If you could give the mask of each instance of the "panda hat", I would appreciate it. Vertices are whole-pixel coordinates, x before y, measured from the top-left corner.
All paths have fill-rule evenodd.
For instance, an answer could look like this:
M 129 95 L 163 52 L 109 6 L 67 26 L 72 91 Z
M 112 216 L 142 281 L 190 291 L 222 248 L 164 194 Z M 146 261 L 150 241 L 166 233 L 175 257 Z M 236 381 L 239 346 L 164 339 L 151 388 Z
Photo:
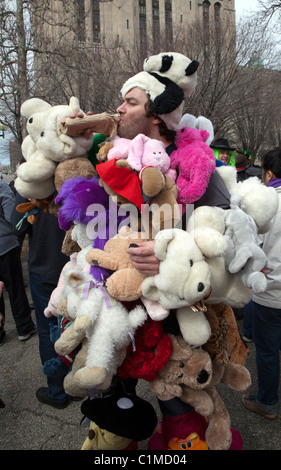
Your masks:
M 128 79 L 122 87 L 121 92 L 123 98 L 133 88 L 137 87 L 143 89 L 150 97 L 154 105 L 154 110 L 158 115 L 166 124 L 169 129 L 177 131 L 182 114 L 184 98 L 190 96 L 196 87 L 198 62 L 194 60 L 192 61 L 181 53 L 165 52 L 148 57 L 144 62 L 143 67 L 143 71 Z

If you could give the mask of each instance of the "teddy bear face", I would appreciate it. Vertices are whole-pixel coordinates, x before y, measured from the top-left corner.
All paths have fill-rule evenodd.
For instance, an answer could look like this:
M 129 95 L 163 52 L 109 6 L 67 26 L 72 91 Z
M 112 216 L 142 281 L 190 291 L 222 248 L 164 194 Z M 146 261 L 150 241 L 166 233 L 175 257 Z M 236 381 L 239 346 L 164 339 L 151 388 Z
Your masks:
M 210 355 L 202 349 L 192 348 L 180 337 L 175 337 L 170 334 L 173 346 L 173 351 L 168 361 L 162 370 L 160 371 L 158 376 L 160 380 L 164 380 L 166 384 L 179 385 L 185 385 L 194 389 L 202 389 L 207 387 L 211 381 L 213 373 L 213 367 Z
M 73 157 L 84 155 L 91 146 L 90 140 L 82 137 L 73 138 L 62 133 L 61 128 L 61 120 L 76 112 L 80 111 L 79 103 L 77 98 L 71 96 L 69 105 L 61 105 L 53 106 L 37 98 L 33 98 L 24 102 L 21 108 L 21 113 L 27 120 L 26 126 L 30 139 L 43 154 L 46 157 L 56 162 L 60 162 Z
M 161 280 L 158 286 L 162 290 L 167 293 L 167 297 L 171 300 L 171 304 L 176 308 L 186 305 L 190 305 L 202 299 L 210 290 L 210 275 L 209 268 L 201 252 L 195 243 L 191 243 L 189 249 L 185 246 L 180 247 L 176 247 L 177 241 L 173 240 L 170 247 L 171 255 L 168 255 L 166 259 L 160 263 L 160 276 Z M 176 260 L 177 269 L 171 269 L 172 265 Z M 158 284 L 156 280 L 156 285 Z
M 194 142 L 206 142 L 208 138 L 208 134 L 209 135 L 207 131 L 203 129 L 202 130 L 194 129 L 186 127 L 182 127 L 177 133 L 175 143 L 178 148 L 181 148 Z
M 201 251 L 196 244 L 194 238 L 191 234 L 179 229 L 173 229 L 170 231 L 168 229 L 158 233 L 155 240 L 155 254 L 161 260 L 158 275 L 146 278 L 142 284 L 142 291 L 144 296 L 150 299 L 159 301 L 162 306 L 166 308 L 178 308 L 194 304 L 205 297 L 210 292 L 210 271 L 208 266 Z M 173 238 L 169 239 L 169 232 Z
M 145 151 L 141 163 L 142 166 L 149 165 L 154 167 L 160 170 L 164 173 L 169 169 L 170 165 L 170 159 L 167 153 L 166 154 L 164 143 L 150 139 L 150 141 L 147 141 L 145 145 Z

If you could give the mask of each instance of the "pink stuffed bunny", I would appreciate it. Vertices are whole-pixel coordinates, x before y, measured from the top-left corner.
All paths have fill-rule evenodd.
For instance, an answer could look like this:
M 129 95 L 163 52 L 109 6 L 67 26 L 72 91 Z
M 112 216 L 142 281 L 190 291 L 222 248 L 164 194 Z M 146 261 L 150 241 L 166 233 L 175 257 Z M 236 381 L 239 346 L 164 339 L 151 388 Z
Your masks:
M 162 172 L 166 176 L 168 176 L 174 180 L 176 179 L 176 171 L 170 169 L 170 158 L 166 151 L 165 146 L 162 142 L 155 139 L 152 139 L 142 134 L 139 134 L 132 140 L 116 137 L 112 141 L 114 146 L 109 151 L 107 156 L 108 160 L 115 159 L 126 159 L 132 169 L 139 172 L 144 166 L 151 166 L 156 168 Z
M 178 194 L 177 203 L 189 204 L 198 200 L 204 193 L 208 185 L 211 174 L 215 171 L 216 167 L 215 162 L 215 158 L 213 152 L 206 143 L 209 135 L 208 131 L 185 127 L 178 130 L 175 141 L 177 148 L 170 156 L 171 164 L 172 169 L 178 170 L 179 175 L 177 181 L 177 185 L 179 189 Z

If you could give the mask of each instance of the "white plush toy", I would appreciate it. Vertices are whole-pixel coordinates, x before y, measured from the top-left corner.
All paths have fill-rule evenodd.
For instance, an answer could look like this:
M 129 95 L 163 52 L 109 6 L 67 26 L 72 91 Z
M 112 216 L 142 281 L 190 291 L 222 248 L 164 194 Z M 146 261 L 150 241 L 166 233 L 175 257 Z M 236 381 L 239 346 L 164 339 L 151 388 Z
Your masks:
M 198 245 L 195 233 L 189 233 L 180 229 L 168 229 L 159 232 L 156 236 L 154 249 L 156 257 L 160 260 L 159 274 L 148 277 L 142 282 L 142 290 L 143 296 L 154 301 L 158 301 L 164 308 L 171 309 L 177 309 L 177 317 L 181 331 L 186 342 L 193 346 L 200 346 L 208 341 L 211 333 L 209 324 L 202 310 L 197 308 L 197 304 L 210 294 L 211 282 L 210 269 Z M 213 240 L 214 254 L 223 254 L 227 248 L 227 245 L 220 234 L 211 229 L 206 229 L 206 236 Z M 202 234 L 200 228 L 197 233 L 199 238 Z
M 66 272 L 67 289 L 69 293 L 67 297 L 67 310 L 74 321 L 74 331 L 79 335 L 84 331 L 89 342 L 87 358 L 85 367 L 78 370 L 74 376 L 74 380 L 80 387 L 88 389 L 97 388 L 105 389 L 106 385 L 110 385 L 113 375 L 115 375 L 120 362 L 121 353 L 128 347 L 137 328 L 143 324 L 147 318 L 146 312 L 142 306 L 137 306 L 130 312 L 119 302 L 110 297 L 101 283 L 97 282 L 91 275 L 75 270 Z M 74 295 L 78 300 L 73 302 Z
M 257 227 L 254 221 L 251 217 L 238 207 L 236 207 L 225 211 L 225 222 L 226 226 L 225 235 L 229 237 L 230 242 L 233 246 L 232 255 L 230 260 L 226 260 L 226 266 L 230 273 L 240 273 L 242 282 L 248 287 L 252 289 L 254 293 L 264 292 L 267 287 L 267 282 L 265 274 L 261 271 L 266 267 L 267 258 L 264 252 L 258 245 Z
M 236 170 L 234 167 L 226 166 L 222 166 L 215 169 L 223 180 L 231 196 L 231 204 L 239 207 L 247 214 L 253 218 L 257 226 L 258 232 L 260 234 L 266 233 L 269 229 L 271 225 L 271 222 L 277 211 L 278 207 L 278 196 L 275 189 L 264 185 L 260 179 L 256 177 L 249 178 L 241 182 L 237 182 L 236 174 Z
M 142 283 L 142 292 L 144 296 L 154 301 L 158 301 L 163 307 L 177 310 L 176 314 L 181 332 L 186 342 L 193 346 L 199 346 L 205 343 L 210 335 L 210 328 L 204 314 L 205 304 L 215 304 L 222 303 L 235 307 L 242 307 L 251 300 L 251 290 L 243 284 L 240 274 L 232 274 L 227 270 L 225 259 L 228 253 L 229 247 L 228 238 L 224 235 L 225 229 L 225 222 L 223 213 L 217 208 L 203 206 L 196 209 L 189 220 L 188 231 L 178 229 L 164 230 L 158 233 L 155 238 L 155 255 L 160 261 L 159 274 L 146 278 Z
M 231 196 L 231 209 L 223 212 L 226 226 L 225 234 L 229 239 L 230 248 L 226 261 L 227 269 L 232 273 L 240 273 L 242 282 L 256 293 L 265 291 L 267 287 L 266 273 L 270 271 L 265 254 L 259 246 L 259 240 L 258 235 L 266 233 L 271 226 L 271 222 L 277 211 L 278 207 L 278 196 L 274 188 L 265 186 L 258 177 L 249 178 L 242 182 L 237 182 L 235 168 L 224 166 L 217 169 L 218 173 L 224 181 Z
M 77 113 L 80 109 L 78 98 L 71 97 L 69 105 L 64 105 L 52 106 L 48 103 L 38 98 L 32 98 L 24 102 L 21 107 L 21 113 L 27 120 L 27 128 L 28 134 L 25 138 L 22 144 L 22 152 L 26 161 L 20 165 L 17 171 L 17 177 L 15 181 L 15 186 L 18 192 L 25 198 L 43 199 L 52 195 L 55 191 L 54 180 L 54 172 L 58 164 L 68 159 L 86 155 L 92 144 L 92 140 L 81 137 L 71 137 L 61 132 L 61 120 L 73 113 Z

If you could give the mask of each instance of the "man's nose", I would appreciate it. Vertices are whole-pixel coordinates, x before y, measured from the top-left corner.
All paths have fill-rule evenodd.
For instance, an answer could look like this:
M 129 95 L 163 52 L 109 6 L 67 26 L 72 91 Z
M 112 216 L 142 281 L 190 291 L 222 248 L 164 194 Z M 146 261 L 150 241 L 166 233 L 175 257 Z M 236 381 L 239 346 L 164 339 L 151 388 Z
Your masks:
M 122 103 L 117 109 L 117 113 L 124 113 L 125 111 L 125 103 Z

